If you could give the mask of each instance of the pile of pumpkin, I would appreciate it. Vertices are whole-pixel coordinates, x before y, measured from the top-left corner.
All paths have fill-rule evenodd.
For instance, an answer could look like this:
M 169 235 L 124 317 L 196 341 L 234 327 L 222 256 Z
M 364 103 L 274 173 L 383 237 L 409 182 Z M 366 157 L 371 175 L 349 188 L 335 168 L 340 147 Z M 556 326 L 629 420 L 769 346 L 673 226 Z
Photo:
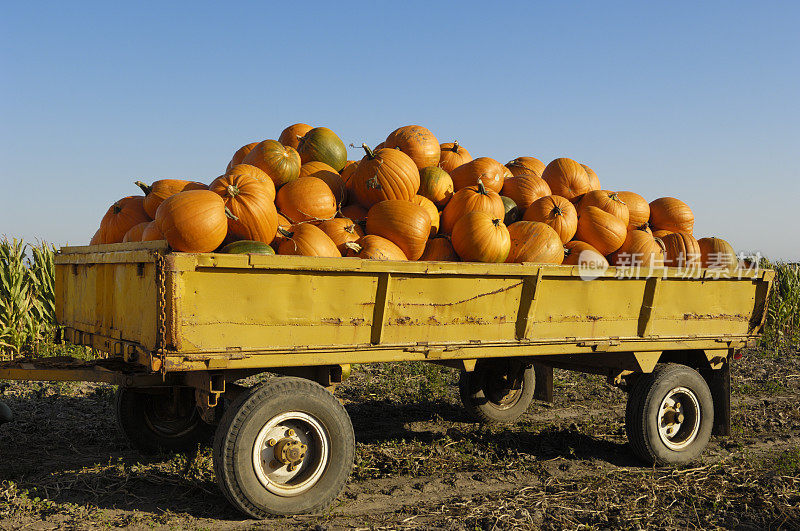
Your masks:
M 399 128 L 373 149 L 362 144 L 365 155 L 360 161 L 347 160 L 346 144 L 330 129 L 295 123 L 284 130 L 278 139 L 249 143 L 235 152 L 224 173 L 209 184 L 175 179 L 158 180 L 149 185 L 137 182 L 146 195 L 126 197 L 111 205 L 91 243 L 96 244 L 165 239 L 175 251 L 279 254 L 332 257 L 349 256 L 381 260 L 413 260 L 611 265 L 737 267 L 738 260 L 732 247 L 720 238 L 693 238 L 694 217 L 689 207 L 678 199 L 666 197 L 649 202 L 634 192 L 604 190 L 594 170 L 569 158 L 557 158 L 546 165 L 530 155 L 516 158 L 505 165 L 489 157 L 474 158 L 458 142 L 442 143 L 425 127 L 413 125 Z

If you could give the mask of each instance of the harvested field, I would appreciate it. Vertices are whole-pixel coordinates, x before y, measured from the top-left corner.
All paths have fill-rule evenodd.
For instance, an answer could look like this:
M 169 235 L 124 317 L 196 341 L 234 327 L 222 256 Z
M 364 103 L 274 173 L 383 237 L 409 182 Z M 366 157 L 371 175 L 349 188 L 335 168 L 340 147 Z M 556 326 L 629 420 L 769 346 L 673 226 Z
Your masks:
M 557 371 L 555 404 L 535 403 L 521 421 L 512 426 L 487 428 L 471 423 L 459 405 L 456 371 L 417 363 L 360 366 L 337 393 L 353 419 L 358 443 L 356 463 L 350 483 L 331 510 L 321 515 L 271 519 L 264 522 L 248 521 L 229 507 L 215 484 L 209 447 L 199 447 L 193 455 L 164 455 L 145 458 L 128 449 L 114 422 L 112 386 L 90 384 L 0 383 L 1 398 L 15 410 L 16 422 L 0 426 L 0 526 L 4 529 L 115 526 L 232 529 L 259 526 L 272 529 L 319 528 L 430 528 L 465 529 L 646 527 L 798 528 L 800 518 L 800 352 L 748 353 L 734 367 L 734 437 L 713 439 L 701 462 L 681 469 L 655 469 L 641 465 L 627 449 L 623 421 L 625 394 L 598 377 Z

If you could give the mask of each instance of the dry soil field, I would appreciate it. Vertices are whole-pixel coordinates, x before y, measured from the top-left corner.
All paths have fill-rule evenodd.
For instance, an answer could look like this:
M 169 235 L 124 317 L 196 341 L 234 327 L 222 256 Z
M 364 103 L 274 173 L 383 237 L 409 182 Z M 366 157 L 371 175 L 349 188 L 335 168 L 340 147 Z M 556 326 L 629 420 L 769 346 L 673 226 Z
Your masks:
M 655 469 L 642 466 L 629 452 L 623 430 L 624 392 L 608 386 L 602 378 L 556 371 L 556 403 L 535 403 L 521 421 L 512 426 L 486 429 L 469 421 L 459 405 L 455 371 L 417 363 L 361 366 L 337 392 L 353 419 L 358 445 L 353 476 L 335 505 L 325 514 L 251 522 L 230 508 L 215 484 L 209 448 L 201 446 L 191 455 L 140 456 L 126 447 L 113 418 L 113 387 L 93 384 L 45 384 L 0 382 L 0 396 L 15 410 L 16 422 L 0 426 L 0 529 L 37 529 L 106 527 L 232 529 L 444 528 L 448 529 L 575 528 L 800 528 L 800 352 L 767 353 L 749 352 L 734 366 L 734 437 L 713 439 L 701 462 L 682 469 Z

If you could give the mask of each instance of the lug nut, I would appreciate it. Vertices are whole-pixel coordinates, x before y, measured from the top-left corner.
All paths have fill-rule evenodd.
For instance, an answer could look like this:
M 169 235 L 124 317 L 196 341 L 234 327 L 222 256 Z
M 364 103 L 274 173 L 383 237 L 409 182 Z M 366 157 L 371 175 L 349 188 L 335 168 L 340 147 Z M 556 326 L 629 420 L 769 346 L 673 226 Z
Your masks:
M 272 438 L 267 441 L 268 446 L 273 447 L 275 446 L 277 442 L 275 439 Z
M 293 429 L 289 429 L 287 432 L 287 436 L 290 437 L 294 437 L 295 435 L 295 431 Z

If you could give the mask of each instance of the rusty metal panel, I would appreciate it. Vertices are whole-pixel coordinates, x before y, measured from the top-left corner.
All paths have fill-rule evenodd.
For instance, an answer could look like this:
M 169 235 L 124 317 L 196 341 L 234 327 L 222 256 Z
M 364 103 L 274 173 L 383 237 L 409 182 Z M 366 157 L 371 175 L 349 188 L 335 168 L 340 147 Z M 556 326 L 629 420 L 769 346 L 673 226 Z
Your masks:
M 153 254 L 131 251 L 130 259 L 146 260 L 150 262 L 130 262 L 115 253 L 114 261 L 100 260 L 93 262 L 85 262 L 81 260 L 93 256 L 90 252 L 71 255 L 72 261 L 61 259 L 56 263 L 56 316 L 60 325 L 86 332 L 116 339 L 125 339 L 139 344 L 151 351 L 155 346 L 156 322 L 156 300 L 155 265 L 152 261 Z
M 391 288 L 387 295 L 382 338 L 383 342 L 391 343 L 497 341 L 514 339 L 523 281 L 518 277 L 492 277 L 465 275 L 404 275 L 394 274 L 392 278 Z
M 703 271 L 687 279 L 671 269 L 654 270 L 640 278 L 617 278 L 613 267 L 595 280 L 584 281 L 575 267 L 526 264 L 501 264 L 390 262 L 308 257 L 171 253 L 165 255 L 167 370 L 269 367 L 429 359 L 477 359 L 482 357 L 560 355 L 589 353 L 600 358 L 611 352 L 643 352 L 687 348 L 719 348 L 718 341 L 736 343 L 751 337 L 762 316 L 770 273 L 745 272 L 742 279 L 711 279 Z M 120 340 L 137 344 L 150 353 L 156 348 L 157 298 L 155 248 L 123 244 L 61 250 L 56 267 L 57 313 L 60 324 L 103 338 L 100 345 Z
M 180 350 L 190 352 L 236 349 L 245 351 L 277 346 L 288 348 L 324 345 L 350 345 L 370 343 L 374 301 L 378 280 L 377 275 L 361 275 L 338 272 L 278 271 L 252 269 L 232 271 L 209 269 L 190 272 L 177 272 L 176 283 L 179 287 L 173 302 L 178 308 L 172 315 Z

